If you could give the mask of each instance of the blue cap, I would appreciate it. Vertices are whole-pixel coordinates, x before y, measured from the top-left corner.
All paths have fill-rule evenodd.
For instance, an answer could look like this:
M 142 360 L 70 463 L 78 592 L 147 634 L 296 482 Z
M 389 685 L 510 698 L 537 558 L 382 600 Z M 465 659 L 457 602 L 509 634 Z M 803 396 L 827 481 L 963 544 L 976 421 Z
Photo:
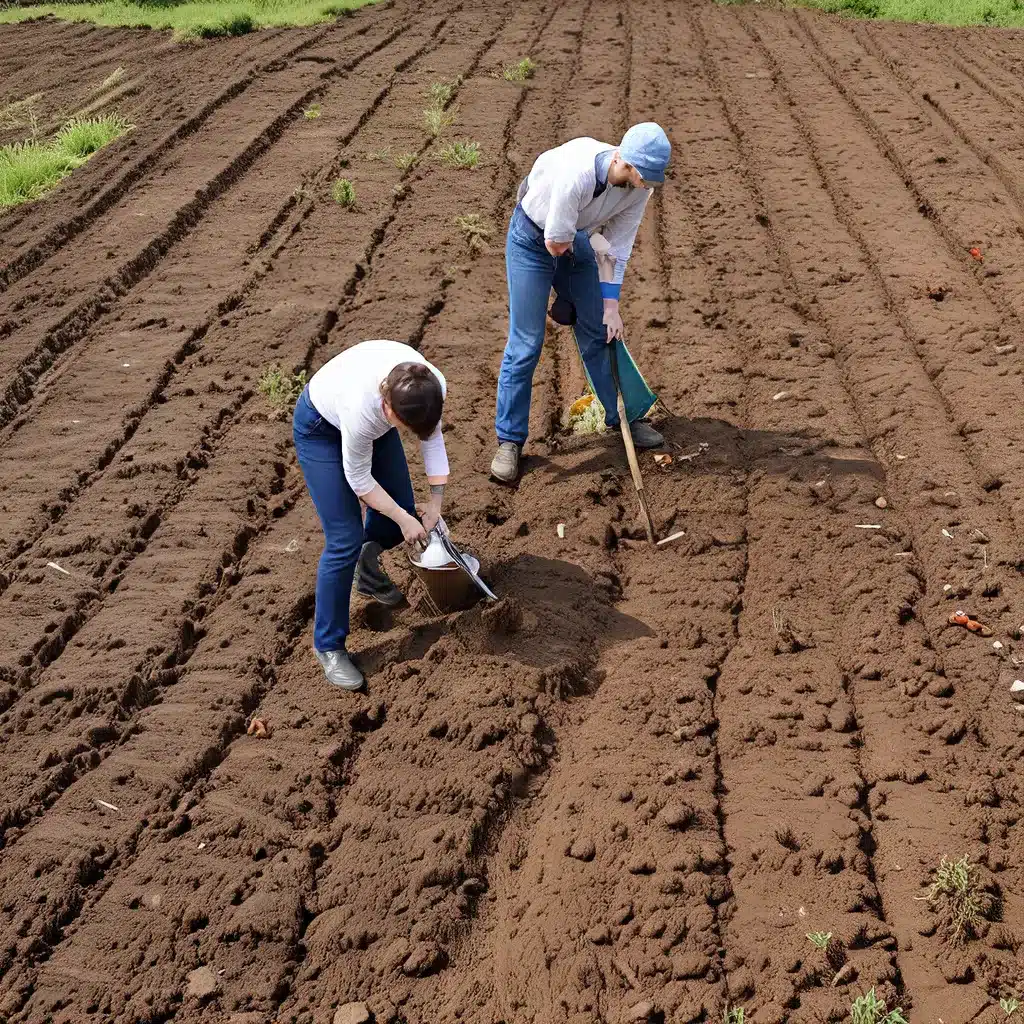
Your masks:
M 665 178 L 665 171 L 671 156 L 671 145 L 663 129 L 653 121 L 635 125 L 626 131 L 619 148 L 620 157 L 638 170 L 644 181 L 653 182 L 663 182 Z

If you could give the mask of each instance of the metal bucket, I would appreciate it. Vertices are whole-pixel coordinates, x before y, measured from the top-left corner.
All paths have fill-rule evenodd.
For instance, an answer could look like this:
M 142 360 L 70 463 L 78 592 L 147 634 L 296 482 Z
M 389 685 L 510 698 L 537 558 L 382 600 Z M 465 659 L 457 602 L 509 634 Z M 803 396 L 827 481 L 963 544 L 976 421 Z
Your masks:
M 477 600 L 480 594 L 473 581 L 455 562 L 436 568 L 423 566 L 410 555 L 410 561 L 416 574 L 423 583 L 432 601 L 442 613 L 464 610 Z M 463 557 L 474 571 L 479 573 L 480 563 L 472 554 L 464 553 Z

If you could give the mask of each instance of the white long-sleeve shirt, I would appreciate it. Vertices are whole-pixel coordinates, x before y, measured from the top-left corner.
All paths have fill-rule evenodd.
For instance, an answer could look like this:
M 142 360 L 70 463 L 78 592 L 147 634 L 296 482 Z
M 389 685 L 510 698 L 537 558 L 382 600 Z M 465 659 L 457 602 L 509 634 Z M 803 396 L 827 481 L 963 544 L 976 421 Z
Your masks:
M 377 483 L 371 473 L 373 443 L 393 428 L 384 415 L 380 387 L 392 370 L 401 363 L 414 362 L 424 364 L 435 374 L 441 384 L 442 396 L 446 395 L 446 381 L 442 374 L 411 346 L 388 340 L 371 340 L 357 344 L 335 356 L 315 373 L 309 383 L 309 398 L 316 411 L 341 433 L 343 470 L 347 481 L 356 495 L 361 497 L 373 490 Z M 447 476 L 449 465 L 440 421 L 435 432 L 420 445 L 427 476 Z
M 616 261 L 615 283 L 621 282 L 625 264 L 631 256 L 635 238 L 653 189 L 639 189 L 608 187 L 594 198 L 597 183 L 596 156 L 615 147 L 588 137 L 572 140 L 542 154 L 536 160 L 527 179 L 527 191 L 521 202 L 524 212 L 543 231 L 546 241 L 571 242 L 578 230 L 590 232 L 599 229 L 610 245 L 610 254 Z

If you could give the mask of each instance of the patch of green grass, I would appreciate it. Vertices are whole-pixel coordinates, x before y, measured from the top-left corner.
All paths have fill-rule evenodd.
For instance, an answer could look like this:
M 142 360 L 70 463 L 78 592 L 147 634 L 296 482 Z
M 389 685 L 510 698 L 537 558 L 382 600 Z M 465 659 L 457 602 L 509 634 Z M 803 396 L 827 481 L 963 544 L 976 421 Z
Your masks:
M 1008 27 L 1024 27 L 1024 0 L 797 0 L 802 5 L 825 11 L 858 17 L 911 22 L 933 22 L 954 25 L 986 25 Z
M 973 936 L 992 905 L 992 898 L 984 888 L 978 872 L 978 867 L 966 856 L 956 861 L 947 861 L 944 856 L 935 872 L 933 881 L 924 894 L 915 898 L 932 903 L 939 913 L 949 941 L 954 945 L 962 945 Z
M 1007 1017 L 1011 1016 L 1019 1009 L 1020 1005 L 1019 1001 L 1014 997 L 1008 998 L 1000 998 L 1000 1006 Z
M 503 71 L 503 76 L 506 81 L 513 82 L 524 82 L 533 77 L 536 69 L 536 64 L 531 58 L 526 57 L 517 62 L 506 66 Z
M 441 150 L 439 157 L 442 163 L 451 168 L 458 169 L 474 169 L 480 161 L 481 153 L 479 144 L 474 141 L 464 140 L 450 143 Z
M 263 28 L 319 24 L 350 12 L 375 0 L 193 0 L 182 0 L 96 0 L 92 2 L 45 3 L 31 6 L 0 8 L 0 24 L 29 20 L 50 15 L 65 21 L 85 21 L 112 27 L 143 27 L 172 30 L 180 38 L 210 38 L 243 34 Z
M 728 1008 L 723 1016 L 724 1024 L 745 1024 L 745 1010 L 742 1008 Z
M 857 998 L 851 1006 L 850 1018 L 853 1024 L 908 1024 L 902 1013 L 902 1007 L 887 1012 L 885 1004 L 876 995 L 873 987 L 869 992 Z
M 277 364 L 268 368 L 258 382 L 257 388 L 274 408 L 280 411 L 290 411 L 300 396 L 307 382 L 307 375 L 305 369 L 296 374 L 284 372 Z
M 304 116 L 307 120 L 312 120 L 320 118 L 322 115 L 322 107 L 320 103 L 313 103 L 306 107 L 303 112 Z
M 832 937 L 831 933 L 816 932 L 807 934 L 807 937 L 815 947 L 821 950 L 826 950 Z
M 397 168 L 404 172 L 408 171 L 415 167 L 419 160 L 418 154 L 411 152 L 407 152 L 397 155 L 394 159 L 394 163 Z
M 336 203 L 346 208 L 350 208 L 354 207 L 356 200 L 356 195 L 353 183 L 348 179 L 337 179 L 332 186 L 332 197 Z
M 99 149 L 131 130 L 132 126 L 119 116 L 70 120 L 51 141 L 45 142 L 35 140 L 11 144 L 0 148 L 0 209 L 35 200 L 88 160 Z

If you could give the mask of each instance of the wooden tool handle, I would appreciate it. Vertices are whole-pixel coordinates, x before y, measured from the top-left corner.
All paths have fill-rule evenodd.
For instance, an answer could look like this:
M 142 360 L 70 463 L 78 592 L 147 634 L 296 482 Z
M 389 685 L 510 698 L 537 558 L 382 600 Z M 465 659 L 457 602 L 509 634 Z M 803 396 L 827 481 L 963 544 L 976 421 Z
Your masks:
M 618 413 L 626 454 L 642 514 L 648 540 L 652 547 L 657 547 L 650 511 L 647 504 L 642 477 L 621 392 L 618 369 L 617 350 L 617 343 L 613 340 L 610 345 L 611 370 L 616 392 Z

